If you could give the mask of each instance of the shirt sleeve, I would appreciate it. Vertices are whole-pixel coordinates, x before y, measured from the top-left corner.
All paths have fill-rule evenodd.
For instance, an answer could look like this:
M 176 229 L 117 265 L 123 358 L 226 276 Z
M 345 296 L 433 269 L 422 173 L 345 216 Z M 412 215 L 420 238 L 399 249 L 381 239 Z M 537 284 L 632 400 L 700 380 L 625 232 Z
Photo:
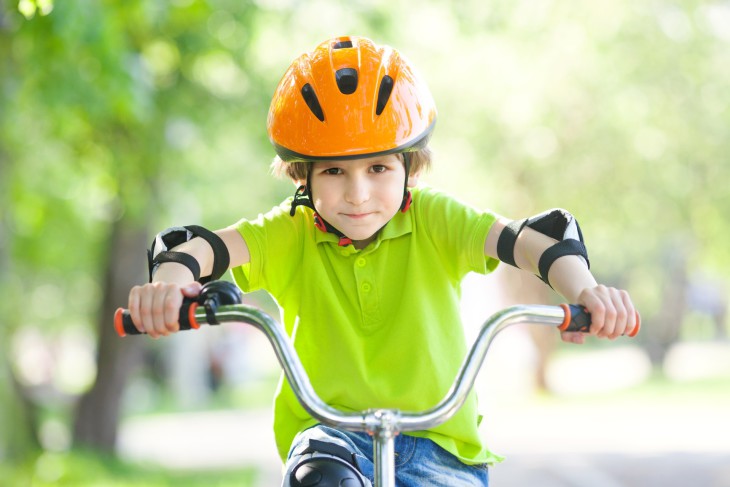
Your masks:
M 496 269 L 499 261 L 484 255 L 484 247 L 487 235 L 497 217 L 493 212 L 480 210 L 445 193 L 423 186 L 414 195 L 414 207 L 418 227 L 424 230 L 437 248 L 447 266 L 456 278 L 460 278 L 472 271 L 483 274 L 489 273 Z
M 244 239 L 249 250 L 251 262 L 232 269 L 233 278 L 237 285 L 245 292 L 249 292 L 264 288 L 269 289 L 279 289 L 283 288 L 296 270 L 296 266 L 290 263 L 296 262 L 297 256 L 301 253 L 303 233 L 301 222 L 303 215 L 298 211 L 293 218 L 289 215 L 290 199 L 285 202 L 253 220 L 242 219 L 235 226 Z

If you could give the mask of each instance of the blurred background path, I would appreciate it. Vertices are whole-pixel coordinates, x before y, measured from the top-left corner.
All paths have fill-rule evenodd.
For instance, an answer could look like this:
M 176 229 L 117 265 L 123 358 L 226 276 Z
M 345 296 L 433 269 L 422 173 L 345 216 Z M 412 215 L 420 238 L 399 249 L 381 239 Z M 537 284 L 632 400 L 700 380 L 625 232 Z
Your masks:
M 730 397 L 722 394 L 708 402 L 705 395 L 691 393 L 668 400 L 665 394 L 652 395 L 643 388 L 639 395 L 620 392 L 598 393 L 589 397 L 520 395 L 512 373 L 510 384 L 501 384 L 496 375 L 486 372 L 481 381 L 481 397 L 493 393 L 484 403 L 486 433 L 491 447 L 507 459 L 492 469 L 492 483 L 498 486 L 589 487 L 677 487 L 681 486 L 730 487 Z M 279 463 L 274 450 L 270 409 L 258 409 L 247 411 L 223 411 L 151 416 L 127 420 L 121 430 L 119 452 L 125 459 L 149 461 L 175 469 L 239 468 L 249 466 L 259 469 L 257 487 L 277 486 L 280 481 Z M 623 357 L 627 375 L 637 366 L 624 351 L 617 349 L 611 352 L 616 360 Z M 591 354 L 580 354 L 584 362 L 577 367 L 583 369 L 600 359 Z M 486 365 L 496 371 L 501 356 L 495 353 Z M 686 369 L 692 363 L 685 354 L 681 356 Z M 569 359 L 556 360 L 555 371 Z M 730 344 L 725 354 L 730 356 Z
M 717 434 L 703 433 L 718 440 L 704 445 L 692 445 L 688 448 L 681 444 L 681 436 L 671 442 L 671 437 L 679 436 L 670 424 L 650 424 L 650 428 L 661 432 L 641 438 L 642 450 L 637 452 L 634 437 L 646 433 L 647 423 L 644 418 L 630 419 L 614 430 L 611 440 L 625 442 L 628 448 L 622 453 L 614 451 L 598 452 L 590 428 L 583 428 L 585 435 L 578 435 L 580 428 L 565 429 L 556 427 L 554 417 L 532 411 L 533 415 L 523 431 L 511 432 L 516 437 L 501 452 L 507 455 L 507 460 L 491 470 L 492 483 L 497 486 L 586 487 L 678 487 L 683 486 L 730 487 L 730 442 L 727 435 L 728 422 L 727 413 L 711 416 L 703 415 L 703 423 L 713 423 Z M 268 413 L 257 411 L 245 413 L 208 413 L 142 421 L 126 425 L 124 429 L 124 455 L 128 458 L 145 458 L 173 468 L 217 468 L 251 466 L 260 469 L 256 485 L 260 487 L 278 486 L 280 481 L 279 463 L 273 451 Z M 549 443 L 530 437 L 530 431 L 538 437 L 553 436 L 567 438 L 565 443 Z M 539 431 L 529 430 L 535 420 L 542 425 Z M 182 427 L 189 433 L 182 438 L 178 432 Z M 536 451 L 545 446 L 543 453 Z

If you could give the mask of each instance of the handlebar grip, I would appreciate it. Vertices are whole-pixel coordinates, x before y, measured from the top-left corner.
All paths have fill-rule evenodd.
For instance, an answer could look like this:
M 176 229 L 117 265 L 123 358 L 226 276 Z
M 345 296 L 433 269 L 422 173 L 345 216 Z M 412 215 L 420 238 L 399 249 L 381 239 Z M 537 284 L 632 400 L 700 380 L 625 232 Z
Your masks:
M 588 333 L 590 330 L 591 320 L 591 316 L 584 307 L 577 305 L 560 304 L 565 312 L 565 318 L 563 322 L 558 328 L 561 331 L 574 331 Z M 636 324 L 634 328 L 627 336 L 634 337 L 638 334 L 641 324 L 641 319 L 640 314 L 636 310 Z
M 208 282 L 202 286 L 197 298 L 184 297 L 179 316 L 179 330 L 199 329 L 200 324 L 196 319 L 196 310 L 200 304 L 205 307 L 206 317 L 204 324 L 219 324 L 214 314 L 219 305 L 233 305 L 242 303 L 242 292 L 231 282 L 217 280 Z M 132 320 L 129 311 L 119 307 L 115 313 L 114 322 L 115 330 L 120 337 L 143 334 L 137 329 Z
M 117 308 L 114 317 L 114 329 L 121 338 L 127 335 L 136 335 L 145 334 L 137 329 L 132 320 L 129 310 L 121 308 Z M 195 317 L 195 312 L 199 304 L 195 301 L 190 299 L 185 299 L 180 310 L 179 323 L 181 331 L 193 329 L 198 329 L 200 326 Z

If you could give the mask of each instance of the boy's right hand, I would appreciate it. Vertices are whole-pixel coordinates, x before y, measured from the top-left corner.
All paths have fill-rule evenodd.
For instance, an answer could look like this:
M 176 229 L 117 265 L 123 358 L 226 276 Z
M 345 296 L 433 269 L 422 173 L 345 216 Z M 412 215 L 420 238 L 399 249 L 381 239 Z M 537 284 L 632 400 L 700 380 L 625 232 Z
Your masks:
M 183 300 L 183 297 L 194 298 L 199 295 L 202 285 L 198 282 L 192 282 L 184 286 L 172 283 L 154 282 L 131 288 L 129 296 L 128 307 L 132 320 L 139 331 L 155 339 L 179 331 L 179 315 Z

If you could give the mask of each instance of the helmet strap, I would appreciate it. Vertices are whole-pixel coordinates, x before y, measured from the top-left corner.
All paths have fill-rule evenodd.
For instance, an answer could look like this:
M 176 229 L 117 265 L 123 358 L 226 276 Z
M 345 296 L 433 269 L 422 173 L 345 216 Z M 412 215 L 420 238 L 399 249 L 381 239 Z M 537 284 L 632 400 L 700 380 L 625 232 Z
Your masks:
M 306 184 L 300 185 L 296 191 L 291 205 L 290 214 L 293 217 L 298 206 L 305 206 L 313 210 L 314 225 L 321 231 L 327 233 L 331 233 L 339 237 L 338 246 L 345 246 L 351 244 L 352 240 L 339 231 L 320 216 L 314 206 L 310 191 L 311 183 L 310 181 L 311 167 L 310 163 Z
M 291 205 L 290 214 L 293 217 L 298 206 L 305 206 L 310 208 L 314 210 L 314 206 L 310 197 L 308 185 L 304 184 L 298 187 L 294 195 L 294 198 Z
M 406 191 L 406 195 L 404 197 L 400 210 L 404 214 L 410 207 L 412 203 L 412 195 L 410 191 Z
M 405 172 L 404 193 L 400 211 L 404 213 L 410 208 L 412 201 L 412 197 L 411 193 L 408 189 L 408 184 L 410 173 L 411 162 L 412 152 L 402 152 L 403 157 Z

